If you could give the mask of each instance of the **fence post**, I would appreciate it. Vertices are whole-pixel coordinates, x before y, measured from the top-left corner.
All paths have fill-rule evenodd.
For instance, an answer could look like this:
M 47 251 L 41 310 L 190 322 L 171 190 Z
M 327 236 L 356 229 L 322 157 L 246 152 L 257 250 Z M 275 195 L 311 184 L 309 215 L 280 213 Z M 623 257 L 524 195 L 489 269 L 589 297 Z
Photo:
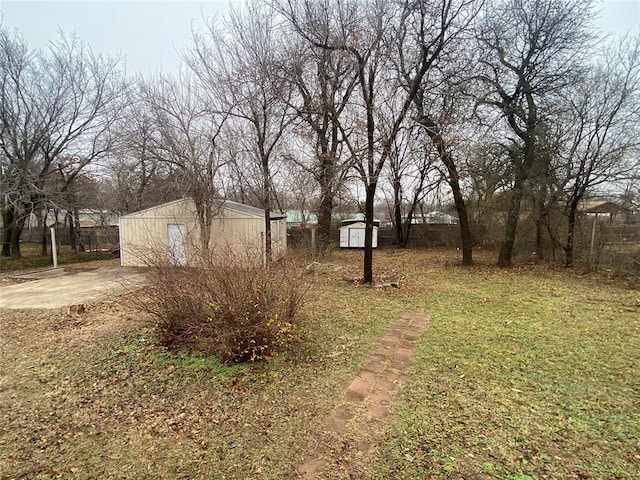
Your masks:
M 593 267 L 594 258 L 595 244 L 595 239 L 596 227 L 598 215 L 598 213 L 595 213 L 595 216 L 593 221 L 591 237 L 590 250 L 589 261 L 589 265 L 592 270 Z

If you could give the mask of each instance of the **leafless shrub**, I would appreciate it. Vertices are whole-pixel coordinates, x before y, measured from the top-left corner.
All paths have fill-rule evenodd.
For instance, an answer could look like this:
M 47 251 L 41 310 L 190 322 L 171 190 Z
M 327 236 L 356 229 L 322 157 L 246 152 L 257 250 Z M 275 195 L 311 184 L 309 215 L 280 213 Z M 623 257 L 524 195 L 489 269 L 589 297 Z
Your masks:
M 304 267 L 288 257 L 264 266 L 262 254 L 255 255 L 250 249 L 240 253 L 235 249 L 202 252 L 190 255 L 189 266 L 176 266 L 171 263 L 165 252 L 157 256 L 146 255 L 149 296 L 133 299 L 135 307 L 151 315 L 154 320 L 160 343 L 171 349 L 188 348 L 205 355 L 213 355 L 225 362 L 234 363 L 264 359 L 276 354 L 298 337 L 296 317 L 307 288 L 304 278 Z

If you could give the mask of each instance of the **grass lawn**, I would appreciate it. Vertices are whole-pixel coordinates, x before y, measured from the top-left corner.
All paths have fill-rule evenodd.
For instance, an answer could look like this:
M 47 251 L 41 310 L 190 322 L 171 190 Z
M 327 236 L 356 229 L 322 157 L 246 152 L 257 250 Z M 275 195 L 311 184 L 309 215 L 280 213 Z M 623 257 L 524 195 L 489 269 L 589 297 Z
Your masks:
M 50 249 L 49 255 L 41 256 L 41 245 L 34 243 L 22 243 L 21 248 L 22 258 L 16 259 L 9 257 L 0 257 L 0 272 L 5 272 L 23 270 L 28 270 L 53 266 Z M 74 253 L 68 245 L 61 245 L 58 254 L 58 265 L 66 265 L 103 260 L 114 259 L 114 255 L 108 252 L 82 252 Z
M 373 347 L 399 313 L 409 310 L 429 312 L 430 321 L 409 374 L 400 389 L 384 435 L 369 440 L 376 446 L 366 464 L 332 462 L 321 478 L 403 479 L 492 478 L 523 480 L 550 478 L 640 478 L 640 292 L 619 280 L 530 265 L 502 271 L 489 266 L 493 259 L 479 254 L 477 267 L 461 268 L 455 251 L 380 250 L 374 256 L 375 271 L 386 276 L 401 275 L 400 289 L 368 289 L 344 280 L 358 275 L 362 253 L 337 251 L 315 268 L 300 327 L 305 340 L 289 353 L 260 364 L 226 367 L 211 359 L 169 354 L 153 345 L 153 335 L 143 317 L 116 302 L 94 305 L 80 316 L 67 315 L 66 310 L 0 311 L 0 478 L 145 478 L 288 479 L 342 392 L 363 365 Z

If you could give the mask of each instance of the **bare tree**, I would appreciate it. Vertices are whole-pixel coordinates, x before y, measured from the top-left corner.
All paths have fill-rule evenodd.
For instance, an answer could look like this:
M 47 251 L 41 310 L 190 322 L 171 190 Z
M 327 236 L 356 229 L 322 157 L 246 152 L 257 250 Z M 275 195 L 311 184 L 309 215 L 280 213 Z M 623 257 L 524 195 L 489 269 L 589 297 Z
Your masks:
M 350 154 L 345 154 L 344 138 L 345 130 L 340 128 L 357 81 L 351 57 L 343 51 L 313 48 L 304 41 L 293 42 L 293 47 L 288 53 L 291 63 L 284 65 L 285 80 L 293 84 L 297 94 L 293 98 L 293 107 L 302 121 L 300 130 L 309 131 L 315 154 L 313 162 L 298 161 L 298 166 L 311 174 L 319 187 L 320 197 L 317 208 L 318 216 L 318 234 L 321 244 L 329 241 L 333 208 L 336 196 L 344 183 L 352 164 Z
M 389 156 L 388 168 L 392 199 L 390 209 L 393 224 L 395 229 L 397 246 L 406 247 L 410 237 L 411 229 L 419 207 L 427 194 L 437 184 L 439 175 L 434 179 L 429 176 L 435 172 L 434 164 L 435 159 L 432 154 L 432 147 L 423 130 L 415 126 L 400 131 L 395 141 Z
M 450 98 L 446 88 L 435 89 L 435 95 L 439 97 L 439 101 L 429 97 L 433 97 L 433 93 L 428 94 L 429 89 L 425 81 L 414 100 L 416 111 L 416 122 L 424 128 L 431 140 L 433 146 L 437 153 L 439 159 L 444 166 L 443 177 L 451 189 L 455 207 L 458 216 L 462 249 L 462 265 L 469 265 L 473 264 L 473 241 L 470 223 L 461 180 L 461 162 L 457 161 L 453 142 L 448 139 L 446 134 L 448 126 L 450 127 L 452 115 L 448 112 L 448 105 Z
M 189 72 L 182 71 L 178 77 L 160 75 L 148 81 L 139 80 L 141 100 L 151 114 L 153 134 L 148 138 L 142 137 L 151 156 L 155 161 L 168 167 L 181 184 L 182 188 L 194 201 L 199 228 L 201 248 L 205 249 L 209 247 L 213 219 L 220 206 L 220 200 L 223 196 L 221 178 L 221 170 L 228 162 L 222 154 L 219 144 L 228 113 L 211 109 L 210 97 L 202 97 L 204 90 L 197 85 L 195 77 Z
M 630 180 L 640 167 L 638 156 L 640 152 L 640 37 L 626 39 L 619 45 L 610 46 L 603 54 L 599 63 L 586 72 L 582 80 L 569 86 L 564 93 L 567 107 L 564 118 L 566 127 L 565 142 L 559 166 L 563 181 L 561 185 L 567 193 L 567 217 L 568 223 L 565 250 L 567 267 L 572 267 L 574 258 L 574 233 L 579 204 L 589 190 L 601 185 Z
M 467 265 L 472 264 L 472 251 L 473 241 L 466 207 L 461 178 L 463 165 L 465 158 L 460 147 L 456 153 L 456 130 L 462 131 L 457 124 L 465 117 L 469 117 L 472 110 L 467 96 L 463 93 L 475 60 L 470 53 L 469 38 L 470 28 L 484 1 L 454 2 L 441 5 L 443 9 L 453 9 L 452 14 L 442 16 L 442 26 L 426 23 L 423 16 L 403 21 L 398 30 L 397 51 L 395 55 L 395 68 L 400 76 L 405 80 L 405 89 L 410 85 L 414 66 L 411 58 L 419 54 L 424 45 L 429 45 L 434 31 L 439 28 L 447 31 L 447 48 L 440 51 L 438 60 L 424 75 L 413 98 L 414 122 L 422 127 L 431 140 L 432 147 L 444 167 L 441 173 L 451 190 L 459 221 L 460 235 L 462 247 L 462 264 Z M 427 21 L 437 21 L 439 17 L 431 13 Z M 416 8 L 425 9 L 427 7 L 418 2 Z M 468 111 L 463 115 L 463 108 Z M 431 8 L 441 8 L 437 5 Z
M 352 58 L 357 79 L 357 94 L 351 103 L 350 114 L 355 125 L 363 131 L 361 135 L 345 136 L 346 143 L 365 190 L 365 242 L 363 268 L 364 283 L 371 283 L 373 279 L 373 247 L 372 242 L 374 203 L 381 172 L 393 148 L 393 143 L 407 116 L 425 75 L 433 67 L 443 51 L 459 31 L 458 26 L 460 19 L 467 14 L 467 3 L 450 0 L 442 0 L 434 3 L 408 1 L 392 2 L 336 2 L 329 0 L 289 0 L 277 2 L 277 8 L 305 40 L 316 49 L 344 52 Z M 405 57 L 406 71 L 411 73 L 402 78 L 389 74 L 392 56 L 398 41 L 398 33 L 406 28 L 423 33 L 413 37 L 417 46 Z M 382 116 L 391 118 L 391 122 L 378 122 Z
M 470 186 L 467 201 L 470 213 L 470 220 L 473 224 L 474 240 L 476 244 L 494 246 L 499 244 L 495 239 L 495 234 L 499 229 L 500 219 L 496 212 L 502 211 L 500 204 L 504 197 L 499 194 L 509 188 L 510 166 L 505 149 L 488 140 L 478 141 L 472 144 L 467 164 L 467 169 Z
M 156 130 L 153 115 L 140 92 L 140 85 L 135 85 L 127 91 L 126 105 L 118 121 L 117 130 L 118 140 L 103 170 L 108 187 L 112 194 L 111 208 L 121 214 L 126 214 L 147 208 L 169 200 L 174 200 L 177 193 L 171 186 L 176 182 L 168 182 L 170 169 L 155 157 L 153 152 L 154 142 L 158 134 Z M 162 195 L 158 195 L 158 190 L 164 191 Z
M 0 145 L 2 149 L 1 157 L 3 221 L 3 246 L 2 255 L 20 257 L 19 239 L 26 219 L 33 209 L 37 194 L 33 180 L 33 173 L 43 175 L 49 170 L 42 165 L 39 156 L 40 147 L 47 134 L 47 126 L 46 105 L 38 104 L 37 99 L 41 96 L 40 85 L 37 81 L 38 74 L 33 66 L 37 59 L 17 32 L 10 32 L 0 27 L 0 72 L 2 85 L 2 100 L 0 104 Z
M 305 168 L 300 168 L 301 162 L 300 158 L 302 147 L 301 145 L 299 149 L 297 144 L 293 144 L 293 152 L 282 155 L 280 174 L 275 177 L 278 202 L 285 210 L 297 210 L 300 214 L 303 223 L 309 223 L 309 213 L 314 210 L 317 196 L 317 183 L 312 173 Z M 288 146 L 292 147 L 291 142 Z
M 118 113 L 121 95 L 125 87 L 119 68 L 119 59 L 108 59 L 94 55 L 88 47 L 75 37 L 61 34 L 59 40 L 51 44 L 48 52 L 37 51 L 31 52 L 18 34 L 0 29 L 0 54 L 2 94 L 0 109 L 0 144 L 3 154 L 5 173 L 2 178 L 8 183 L 3 185 L 5 210 L 11 212 L 12 221 L 4 226 L 11 229 L 11 256 L 20 257 L 19 239 L 27 217 L 45 201 L 55 201 L 55 192 L 46 191 L 47 178 L 59 169 L 55 162 L 64 155 L 75 159 L 74 163 L 66 165 L 67 181 L 71 182 L 88 165 L 108 152 L 112 143 L 111 127 Z
M 482 26 L 477 35 L 478 47 L 483 53 L 480 58 L 481 72 L 477 77 L 487 93 L 479 98 L 479 103 L 494 109 L 505 122 L 503 133 L 497 125 L 495 133 L 507 136 L 510 142 L 507 146 L 513 177 L 504 235 L 498 261 L 500 267 L 510 267 L 522 200 L 528 182 L 532 179 L 535 170 L 541 170 L 538 163 L 550 157 L 540 154 L 544 125 L 552 115 L 560 89 L 575 81 L 594 35 L 587 27 L 592 9 L 591 0 L 497 0 L 487 3 Z
M 293 118 L 289 109 L 291 87 L 274 73 L 284 61 L 282 57 L 284 39 L 279 33 L 274 11 L 254 2 L 239 10 L 232 10 L 226 22 L 222 25 L 214 20 L 209 23 L 207 31 L 194 33 L 194 49 L 185 59 L 194 72 L 221 101 L 223 108 L 229 112 L 235 133 L 240 134 L 234 140 L 243 146 L 240 157 L 248 161 L 247 168 L 257 170 L 260 186 L 259 201 L 265 217 L 265 258 L 270 262 L 272 249 L 271 232 L 271 211 L 274 205 L 273 171 L 281 141 Z

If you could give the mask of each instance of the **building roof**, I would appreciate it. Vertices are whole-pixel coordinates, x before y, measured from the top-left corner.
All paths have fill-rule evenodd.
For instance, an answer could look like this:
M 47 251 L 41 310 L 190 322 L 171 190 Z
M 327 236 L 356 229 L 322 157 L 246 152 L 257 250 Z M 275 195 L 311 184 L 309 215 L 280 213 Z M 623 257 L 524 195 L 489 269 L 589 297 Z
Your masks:
M 220 199 L 217 200 L 218 206 L 222 206 L 226 209 L 234 211 L 258 218 L 264 218 L 264 210 L 259 208 L 228 200 Z M 152 211 L 160 207 L 164 207 L 175 204 L 187 201 L 194 201 L 188 197 L 182 199 L 176 200 L 135 212 L 123 216 L 122 218 L 144 216 L 145 213 Z M 274 220 L 286 218 L 285 214 L 275 212 L 271 212 L 270 218 Z
M 286 210 L 287 224 L 317 224 L 318 222 L 317 215 L 308 211 L 294 210 Z
M 344 224 L 339 228 L 340 230 L 345 229 L 365 229 L 367 225 L 363 222 L 353 222 L 355 223 Z M 374 224 L 374 228 L 379 228 L 378 224 Z
M 344 226 L 350 225 L 358 223 L 364 223 L 366 219 L 364 214 L 360 213 L 356 214 L 355 214 L 348 218 L 343 218 L 341 221 L 341 225 Z M 373 220 L 373 225 L 378 227 L 381 223 L 379 219 L 375 218 Z
M 441 225 L 458 225 L 458 218 L 440 211 L 433 211 L 424 215 L 424 223 L 430 224 Z M 419 216 L 416 218 L 420 218 Z
M 615 202 L 607 200 L 592 200 L 582 202 L 579 210 L 583 213 L 590 213 L 597 214 L 601 213 L 606 214 L 619 214 L 630 213 L 632 210 Z

